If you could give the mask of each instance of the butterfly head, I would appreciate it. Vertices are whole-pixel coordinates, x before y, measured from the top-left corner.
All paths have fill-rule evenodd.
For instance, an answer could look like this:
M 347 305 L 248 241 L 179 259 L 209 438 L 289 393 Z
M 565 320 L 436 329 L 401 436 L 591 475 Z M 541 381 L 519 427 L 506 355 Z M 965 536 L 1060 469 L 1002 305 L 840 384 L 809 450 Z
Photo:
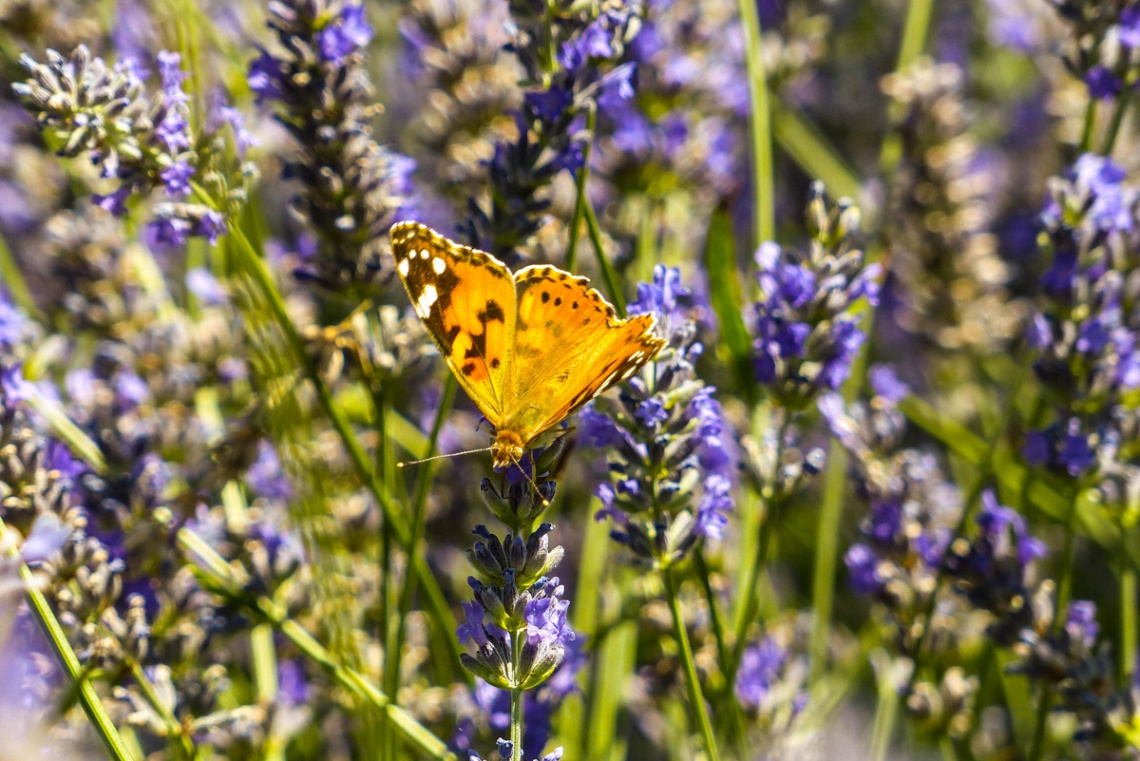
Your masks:
M 524 443 L 518 434 L 510 430 L 500 429 L 497 433 L 491 449 L 494 468 L 504 468 L 520 463 L 524 453 Z

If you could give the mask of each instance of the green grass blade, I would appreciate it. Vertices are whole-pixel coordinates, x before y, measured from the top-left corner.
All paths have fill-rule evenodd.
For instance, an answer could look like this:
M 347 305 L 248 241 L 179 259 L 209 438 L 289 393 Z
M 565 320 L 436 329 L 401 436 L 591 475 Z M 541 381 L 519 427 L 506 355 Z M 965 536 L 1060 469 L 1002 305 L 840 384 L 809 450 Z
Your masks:
M 720 340 L 727 353 L 737 381 L 750 403 L 755 404 L 755 396 L 758 389 L 752 368 L 752 342 L 743 318 L 743 297 L 741 285 L 742 279 L 737 267 L 736 256 L 736 245 L 728 210 L 722 207 L 715 211 L 711 221 L 705 248 L 704 257 L 710 292 L 710 302 L 718 321 Z

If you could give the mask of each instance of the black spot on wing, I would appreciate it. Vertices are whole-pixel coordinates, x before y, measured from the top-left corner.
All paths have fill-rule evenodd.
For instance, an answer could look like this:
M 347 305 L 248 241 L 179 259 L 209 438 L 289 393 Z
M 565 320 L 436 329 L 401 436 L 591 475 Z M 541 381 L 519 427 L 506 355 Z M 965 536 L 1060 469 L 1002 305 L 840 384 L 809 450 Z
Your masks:
M 505 322 L 505 314 L 502 308 L 494 299 L 487 301 L 484 309 L 478 312 L 477 317 L 485 326 L 488 322 L 494 321 Z
M 464 359 L 484 358 L 486 354 L 486 331 L 478 334 L 471 334 L 471 338 L 472 346 L 465 351 Z

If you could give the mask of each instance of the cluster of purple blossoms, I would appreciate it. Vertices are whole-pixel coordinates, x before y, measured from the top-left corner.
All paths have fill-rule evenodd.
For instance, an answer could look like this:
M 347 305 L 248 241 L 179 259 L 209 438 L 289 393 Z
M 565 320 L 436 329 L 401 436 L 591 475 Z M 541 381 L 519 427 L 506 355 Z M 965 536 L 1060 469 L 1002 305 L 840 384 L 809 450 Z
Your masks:
M 320 246 L 293 274 L 332 291 L 368 289 L 379 274 L 389 226 L 411 210 L 411 177 L 415 162 L 380 145 L 372 138 L 371 121 L 377 110 L 370 102 L 374 91 L 364 65 L 364 50 L 374 36 L 362 3 L 352 1 L 288 0 L 270 4 L 269 27 L 275 31 L 280 50 L 275 52 L 265 49 L 249 65 L 248 80 L 259 104 L 271 104 L 276 118 L 296 140 L 297 158 L 286 163 L 282 174 L 302 186 L 291 202 L 291 209 L 317 236 Z
M 848 409 L 839 395 L 831 392 L 820 398 L 818 406 L 833 434 L 852 456 L 856 466 L 856 490 L 869 502 L 870 512 L 859 528 L 861 539 L 850 547 L 844 558 L 850 585 L 856 592 L 874 597 L 885 606 L 902 652 L 911 652 L 917 643 L 913 623 L 932 597 L 942 558 L 961 510 L 958 492 L 944 480 L 936 458 L 930 453 L 898 446 L 905 432 L 905 420 L 896 405 L 908 392 L 889 368 L 879 365 L 870 374 L 874 395 L 869 402 L 853 404 Z
M 1014 643 L 1023 628 L 1034 623 L 1030 586 L 1033 561 L 1045 556 L 1044 545 L 1028 533 L 1026 522 L 1016 511 L 999 504 L 992 491 L 981 495 L 981 508 L 974 517 L 976 532 L 972 539 L 963 536 L 963 506 L 957 490 L 944 480 L 936 457 L 911 448 L 896 450 L 906 427 L 896 405 L 908 392 L 889 369 L 879 366 L 870 373 L 875 395 L 869 403 L 853 405 L 849 414 L 838 394 L 829 394 L 819 401 L 820 409 L 839 442 L 854 456 L 859 474 L 857 486 L 870 503 L 870 514 L 860 527 L 861 538 L 844 556 L 852 588 L 883 603 L 893 620 L 902 652 L 912 654 L 924 637 L 924 613 L 939 593 L 938 582 L 945 579 L 970 609 L 989 613 L 991 638 L 1007 647 Z
M 1132 683 L 1120 688 L 1112 656 L 1106 644 L 1098 641 L 1100 631 L 1095 603 L 1077 599 L 1070 604 L 1062 621 L 1054 622 L 1052 614 L 1040 616 L 1035 626 L 1023 630 L 1018 648 L 1021 659 L 1011 670 L 1023 674 L 1056 699 L 1054 709 L 1071 714 L 1077 723 L 1071 739 L 1083 758 L 1108 759 L 1132 759 L 1136 757 L 1135 727 L 1140 719 L 1140 681 L 1133 675 Z
M 546 210 L 550 207 L 549 184 L 562 171 L 576 172 L 584 166 L 586 146 L 591 137 L 583 131 L 585 115 L 606 98 L 628 99 L 633 97 L 634 65 L 630 62 L 620 64 L 626 45 L 637 32 L 642 11 L 640 1 L 612 0 L 590 10 L 516 0 L 509 4 L 515 31 L 509 49 L 515 53 L 523 68 L 528 85 L 521 108 L 515 115 L 517 138 L 497 143 L 488 165 L 489 197 L 484 205 L 472 199 L 464 231 L 471 244 L 497 255 L 512 266 L 519 260 L 518 248 L 528 246 L 544 222 Z
M 692 201 L 693 209 L 675 224 L 666 223 L 672 232 L 694 247 L 702 244 L 707 216 L 718 203 L 739 193 L 744 175 L 740 170 L 745 122 L 750 108 L 748 85 L 744 70 L 744 36 L 734 2 L 727 0 L 708 2 L 647 0 L 641 28 L 628 46 L 627 58 L 636 65 L 635 98 L 604 96 L 598 116 L 599 138 L 591 155 L 591 173 L 607 178 L 610 187 L 600 185 L 590 188 L 593 195 L 605 189 L 615 193 L 656 195 L 655 186 L 663 182 Z
M 1076 478 L 1107 474 L 1123 464 L 1115 461 L 1121 445 L 1130 437 L 1126 397 L 1140 387 L 1140 314 L 1135 307 L 1140 299 L 1140 262 L 1136 255 L 1140 234 L 1137 218 L 1140 191 L 1125 181 L 1125 172 L 1108 158 L 1087 154 L 1079 158 L 1065 178 L 1054 178 L 1049 199 L 1041 217 L 1053 259 L 1042 279 L 1041 305 L 1028 330 L 1028 341 L 1039 352 L 1033 368 L 1055 413 L 1055 423 L 1027 435 L 1023 452 L 1028 461 Z
M 614 520 L 613 539 L 628 547 L 638 561 L 664 567 L 681 558 L 702 538 L 722 539 L 734 502 L 732 494 L 736 473 L 736 459 L 730 433 L 713 389 L 695 376 L 694 364 L 703 351 L 693 314 L 700 308 L 693 293 L 681 285 L 679 269 L 656 265 L 653 284 L 639 283 L 637 300 L 628 307 L 632 314 L 653 313 L 667 344 L 656 361 L 648 366 L 647 377 L 636 376 L 624 383 L 618 400 L 600 398 L 581 412 L 582 442 L 607 450 L 612 483 L 602 483 L 595 492 L 604 505 L 597 518 Z
M 981 497 L 981 508 L 975 517 L 977 533 L 970 543 L 954 541 L 939 552 L 948 578 L 952 580 L 955 591 L 964 596 L 973 608 L 991 613 L 992 619 L 987 631 L 995 643 L 1004 646 L 1012 645 L 1025 627 L 1032 625 L 1035 613 L 1031 604 L 1030 575 L 1033 563 L 1046 555 L 1046 546 L 1030 534 L 1024 518 L 1013 509 L 1000 505 L 993 493 L 986 491 Z
M 548 681 L 535 690 L 527 692 L 523 697 L 523 727 L 522 746 L 526 749 L 541 749 L 546 747 L 553 734 L 553 721 L 555 713 L 567 696 L 577 691 L 577 675 L 587 661 L 579 638 L 565 643 L 565 654 L 561 664 Z M 464 717 L 459 720 L 452 744 L 460 753 L 473 753 L 473 746 L 478 730 L 485 728 L 500 735 L 510 731 L 510 696 L 508 692 L 479 679 L 471 691 L 473 715 Z M 556 757 L 557 750 L 546 757 Z
M 1091 97 L 1100 100 L 1118 97 L 1127 88 L 1135 86 L 1136 52 L 1140 47 L 1140 6 L 1126 2 L 1106 3 L 1095 0 L 1051 0 L 1057 15 L 1068 28 L 1069 39 L 1061 51 L 1066 66 L 1083 80 Z M 1110 39 L 1117 44 L 1106 44 Z
M 770 242 L 762 244 L 755 255 L 762 296 L 756 305 L 754 364 L 757 378 L 785 408 L 794 411 L 804 409 L 824 391 L 838 389 L 850 374 L 851 365 L 866 337 L 852 308 L 861 297 L 876 305 L 881 267 L 877 264 L 865 265 L 863 251 L 850 248 L 849 239 L 859 226 L 859 212 L 845 201 L 828 211 L 824 201 L 822 184 L 814 184 L 806 215 L 812 237 L 809 250 L 803 257 Z
M 24 54 L 20 63 L 33 77 L 13 86 L 40 128 L 61 146 L 56 153 L 67 158 L 86 154 L 103 179 L 116 185 L 111 192 L 93 197 L 97 205 L 119 217 L 128 213 L 127 201 L 135 195 L 145 196 L 160 185 L 173 200 L 157 204 L 148 233 L 152 244 L 181 245 L 191 236 L 202 236 L 213 242 L 224 230 L 223 214 L 203 204 L 186 202 L 199 159 L 188 123 L 188 96 L 182 88 L 184 77 L 180 55 L 164 51 L 157 56 L 163 86 L 159 93 L 149 93 L 135 68 L 121 63 L 112 68 L 81 45 L 67 58 L 50 49 L 43 64 Z
M 531 755 L 540 751 L 550 738 L 550 717 L 555 707 L 574 689 L 574 678 L 583 661 L 572 650 L 577 637 L 568 620 L 569 603 L 559 579 L 550 575 L 564 557 L 564 548 L 549 545 L 553 524 L 543 522 L 531 530 L 555 496 L 556 482 L 548 477 L 564 453 L 564 443 L 560 439 L 547 448 L 529 451 L 519 468 L 510 468 L 507 473 L 509 485 L 501 494 L 487 478 L 482 481 L 482 494 L 489 508 L 510 530 L 501 538 L 481 524 L 473 530 L 478 539 L 466 555 L 478 576 L 467 579 L 474 595 L 471 602 L 463 604 L 465 619 L 456 632 L 461 644 L 472 644 L 474 654 L 460 654 L 464 665 L 491 688 L 507 691 L 507 709 L 514 700 L 522 700 L 522 750 Z M 479 755 L 471 747 L 472 724 L 460 722 L 457 744 L 474 759 Z M 505 724 L 486 712 L 491 730 L 515 729 L 508 720 Z M 507 759 L 515 749 L 511 741 L 499 739 L 499 751 Z M 493 693 L 477 692 L 475 699 L 494 702 Z

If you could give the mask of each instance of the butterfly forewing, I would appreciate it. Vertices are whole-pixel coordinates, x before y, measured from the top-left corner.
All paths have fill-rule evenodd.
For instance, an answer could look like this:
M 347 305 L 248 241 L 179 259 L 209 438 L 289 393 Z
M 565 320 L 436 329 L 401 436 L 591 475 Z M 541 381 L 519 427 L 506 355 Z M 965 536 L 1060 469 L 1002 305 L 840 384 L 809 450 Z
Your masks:
M 516 297 L 514 280 L 505 265 L 490 254 L 456 244 L 423 225 L 404 221 L 392 227 L 391 234 L 396 269 L 414 307 L 458 381 L 490 423 L 499 429 L 504 419 L 515 333 Z
M 617 320 L 614 310 L 584 278 L 576 277 L 550 266 L 531 266 L 516 273 L 518 312 L 515 339 L 515 359 L 511 388 L 513 393 L 504 406 L 507 424 L 519 432 L 526 442 L 555 425 L 567 415 L 613 385 L 623 380 L 656 355 L 664 343 L 651 333 L 654 322 L 652 315 L 640 315 L 628 320 Z

